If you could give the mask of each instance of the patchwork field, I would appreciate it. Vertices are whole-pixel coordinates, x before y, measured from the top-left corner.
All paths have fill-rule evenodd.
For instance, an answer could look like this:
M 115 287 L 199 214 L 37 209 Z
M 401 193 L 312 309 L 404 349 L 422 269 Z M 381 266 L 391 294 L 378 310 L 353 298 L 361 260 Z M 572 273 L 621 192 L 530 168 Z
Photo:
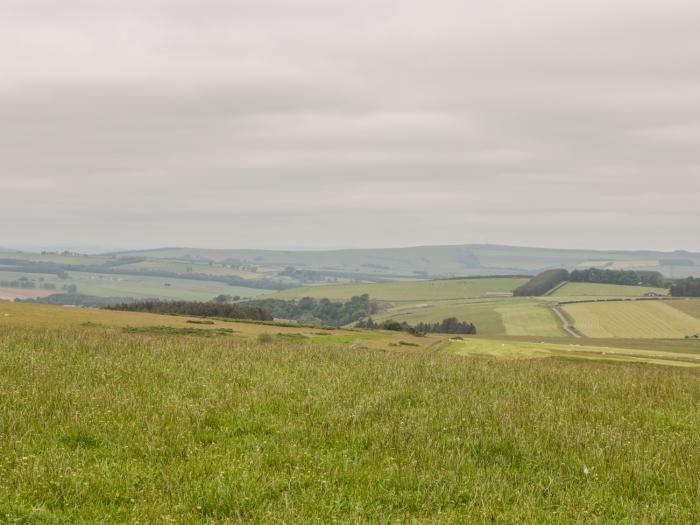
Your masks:
M 696 448 L 700 428 L 700 373 L 676 341 L 673 352 L 607 349 L 597 346 L 472 339 L 452 340 L 447 348 L 402 346 L 396 340 L 406 334 L 370 334 L 357 345 L 359 333 L 341 330 L 315 336 L 312 330 L 237 323 L 189 324 L 185 318 L 6 303 L 0 303 L 0 522 L 9 523 L 470 523 L 696 523 L 700 514 L 700 456 Z M 184 335 L 175 331 L 123 330 L 124 326 L 150 328 L 169 325 L 173 328 L 236 329 L 234 335 Z M 289 334 L 263 344 L 247 329 Z
M 700 320 L 700 299 L 696 299 L 692 300 L 687 300 L 671 301 L 667 303 L 670 306 L 681 311 L 682 312 L 695 318 Z
M 78 293 L 103 297 L 124 297 L 174 299 L 204 301 L 210 300 L 220 294 L 236 295 L 251 298 L 271 291 L 254 288 L 231 286 L 225 283 L 214 281 L 207 281 L 145 276 L 103 274 L 86 272 L 68 272 L 68 279 L 60 279 L 54 274 L 48 274 L 6 271 L 0 270 L 0 280 L 17 280 L 24 277 L 34 280 L 42 279 L 46 283 L 55 284 L 56 290 L 52 293 L 60 293 L 64 287 L 71 285 L 77 286 Z
M 572 318 L 575 329 L 587 337 L 652 338 L 681 338 L 700 333 L 700 319 L 691 316 L 672 304 L 677 301 L 625 301 L 581 303 L 563 305 L 562 309 Z

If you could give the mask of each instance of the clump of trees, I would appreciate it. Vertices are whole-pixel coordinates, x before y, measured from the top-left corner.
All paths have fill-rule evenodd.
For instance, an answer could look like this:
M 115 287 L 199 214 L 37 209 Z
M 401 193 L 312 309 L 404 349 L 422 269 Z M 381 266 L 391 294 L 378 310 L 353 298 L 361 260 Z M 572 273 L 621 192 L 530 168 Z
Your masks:
M 590 268 L 583 270 L 576 270 L 572 271 L 569 277 L 569 281 L 576 282 L 627 285 L 639 285 L 655 287 L 664 287 L 668 283 L 661 273 L 652 271 L 607 270 L 607 269 Z
M 569 272 L 564 269 L 547 270 L 539 274 L 523 285 L 515 289 L 513 293 L 516 296 L 540 296 L 545 294 L 560 284 L 568 280 L 569 276 Z
M 684 279 L 680 279 L 673 282 L 670 289 L 670 295 L 676 297 L 700 297 L 700 278 L 690 277 Z
M 355 327 L 365 329 L 379 329 L 395 331 L 404 331 L 416 335 L 423 335 L 429 333 L 458 334 L 473 335 L 477 333 L 476 326 L 472 323 L 461 321 L 454 317 L 446 318 L 440 322 L 432 323 L 421 322 L 413 327 L 406 322 L 401 322 L 394 320 L 387 320 L 378 324 L 370 317 L 355 324 Z
M 141 312 L 208 317 L 214 317 L 266 321 L 273 321 L 273 316 L 262 308 L 237 304 L 229 304 L 212 302 L 170 301 L 149 300 L 145 301 L 117 304 L 104 307 L 110 310 Z
M 321 299 L 306 297 L 299 300 L 257 299 L 243 302 L 238 304 L 250 307 L 255 307 L 263 309 L 271 314 L 274 318 L 281 319 L 294 320 L 304 324 L 320 324 L 337 327 L 346 325 L 374 314 L 378 311 L 378 305 L 366 294 L 355 296 L 345 302 L 335 302 L 325 298 Z
M 37 304 L 66 305 L 82 307 L 101 308 L 116 304 L 128 303 L 137 301 L 137 299 L 130 297 L 101 297 L 90 295 L 69 292 L 67 293 L 61 293 L 53 294 L 49 296 L 40 298 L 22 299 L 15 299 L 15 302 L 32 303 Z

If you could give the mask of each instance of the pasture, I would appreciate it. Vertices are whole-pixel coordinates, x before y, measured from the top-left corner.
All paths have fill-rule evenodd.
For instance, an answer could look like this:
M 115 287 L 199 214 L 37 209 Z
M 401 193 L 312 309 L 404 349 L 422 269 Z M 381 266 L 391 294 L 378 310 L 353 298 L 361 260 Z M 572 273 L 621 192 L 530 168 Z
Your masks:
M 320 335 L 314 340 L 289 336 L 266 344 L 249 337 L 125 333 L 117 328 L 142 322 L 144 326 L 186 322 L 184 318 L 27 305 L 0 304 L 0 521 L 10 523 L 359 523 L 696 523 L 700 517 L 700 457 L 696 444 L 700 426 L 700 376 L 695 367 L 658 367 L 617 355 L 610 362 L 567 359 L 565 345 L 469 340 L 452 342 L 446 349 L 392 346 L 389 340 L 367 349 L 327 341 L 336 335 Z M 507 350 L 515 360 L 482 356 L 494 348 Z M 224 323 L 237 331 L 260 325 Z M 549 358 L 537 358 L 543 349 Z
M 670 339 L 681 338 L 700 333 L 700 319 L 688 314 L 673 305 L 677 302 L 681 303 L 685 301 L 638 300 L 632 301 L 598 302 L 578 303 L 563 305 L 562 309 L 570 316 L 576 329 L 585 336 L 596 338 L 666 338 Z
M 626 297 L 641 297 L 648 293 L 654 293 L 662 295 L 668 295 L 668 289 L 639 286 L 632 286 L 609 284 L 585 283 L 569 282 L 555 291 L 551 296 L 561 300 L 566 300 L 566 298 L 595 297 L 605 297 L 609 298 Z

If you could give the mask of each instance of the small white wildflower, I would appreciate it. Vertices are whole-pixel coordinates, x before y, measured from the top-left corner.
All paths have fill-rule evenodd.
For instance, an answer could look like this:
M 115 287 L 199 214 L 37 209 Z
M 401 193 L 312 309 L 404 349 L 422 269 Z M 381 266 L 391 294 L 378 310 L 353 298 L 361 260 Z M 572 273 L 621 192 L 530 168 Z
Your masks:
M 590 469 L 586 466 L 583 467 L 583 472 L 585 476 L 587 476 L 591 473 L 591 469 Z

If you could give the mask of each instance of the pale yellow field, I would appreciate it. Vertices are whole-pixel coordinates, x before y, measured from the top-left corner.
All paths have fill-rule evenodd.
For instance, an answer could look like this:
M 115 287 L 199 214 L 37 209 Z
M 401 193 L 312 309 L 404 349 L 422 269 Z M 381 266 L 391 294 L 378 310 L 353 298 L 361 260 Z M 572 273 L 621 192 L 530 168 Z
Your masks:
M 461 355 L 486 356 L 502 359 L 528 359 L 557 357 L 561 358 L 643 363 L 669 366 L 700 367 L 700 356 L 691 350 L 687 353 L 642 349 L 593 346 L 575 343 L 567 344 L 543 342 L 539 343 L 513 341 L 483 340 L 470 338 L 463 340 L 452 340 L 444 350 Z
M 562 307 L 567 314 L 573 319 L 575 328 L 585 336 L 599 338 L 683 338 L 700 332 L 700 320 L 693 317 L 661 301 L 622 301 L 616 302 L 581 303 L 569 304 Z

